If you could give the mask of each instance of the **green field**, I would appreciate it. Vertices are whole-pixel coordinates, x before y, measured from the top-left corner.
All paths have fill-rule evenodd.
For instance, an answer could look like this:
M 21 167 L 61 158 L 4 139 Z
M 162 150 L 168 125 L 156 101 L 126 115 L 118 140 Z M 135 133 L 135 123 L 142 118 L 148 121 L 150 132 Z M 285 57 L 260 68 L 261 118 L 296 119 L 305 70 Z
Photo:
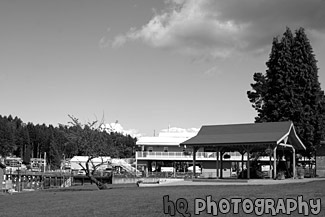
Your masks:
M 134 185 L 111 185 L 112 189 L 100 191 L 93 186 L 79 186 L 63 189 L 53 189 L 35 192 L 31 192 L 19 193 L 11 195 L 5 194 L 0 195 L 0 216 L 16 217 L 29 216 L 33 217 L 44 216 L 69 216 L 73 217 L 82 216 L 143 216 L 170 216 L 163 213 L 163 195 L 169 195 L 169 201 L 175 201 L 179 198 L 185 198 L 188 202 L 188 212 L 193 216 L 198 216 L 194 214 L 194 202 L 195 198 L 205 198 L 210 194 L 214 200 L 218 201 L 222 198 L 232 199 L 233 198 L 248 198 L 252 199 L 261 198 L 297 198 L 298 195 L 303 195 L 304 201 L 320 198 L 322 200 L 320 216 L 325 216 L 325 180 L 305 183 L 259 186 L 249 185 L 243 186 L 219 186 L 186 186 L 138 188 Z M 247 216 L 240 208 L 240 213 L 236 215 L 230 212 L 226 215 L 218 213 L 218 216 Z M 214 216 L 203 212 L 199 216 Z M 305 216 L 294 212 L 290 216 Z M 275 216 L 288 216 L 285 214 L 278 214 Z M 183 216 L 176 212 L 176 216 Z M 257 216 L 254 214 L 249 216 Z

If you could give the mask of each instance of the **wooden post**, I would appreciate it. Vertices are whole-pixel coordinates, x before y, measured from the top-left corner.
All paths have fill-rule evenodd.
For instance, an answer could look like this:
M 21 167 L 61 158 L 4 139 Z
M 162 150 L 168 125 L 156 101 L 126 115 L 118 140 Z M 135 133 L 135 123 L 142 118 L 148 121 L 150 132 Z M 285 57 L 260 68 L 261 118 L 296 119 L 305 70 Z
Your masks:
M 226 152 L 220 151 L 220 177 L 222 180 L 223 176 L 223 154 Z
M 250 159 L 249 156 L 250 158 L 249 154 L 250 156 L 250 151 L 248 147 L 247 152 L 247 179 L 250 179 Z
M 38 180 L 37 176 L 32 176 L 32 183 L 34 183 L 34 186 L 33 186 L 36 191 L 37 187 Z
M 177 165 L 176 167 L 176 162 L 175 161 L 173 162 L 174 166 L 173 164 L 174 168 L 174 179 L 176 176 L 176 171 Z
M 219 147 L 217 147 L 216 150 L 216 178 L 219 179 Z
M 244 156 L 245 152 L 244 151 L 241 155 L 241 177 L 243 180 L 244 176 Z
M 295 149 L 296 148 L 292 147 L 293 151 L 293 179 L 295 179 L 296 175 L 296 163 L 295 160 L 296 162 L 295 155 Z
M 193 146 L 193 173 L 195 179 L 196 177 L 196 148 L 197 147 Z
M 269 171 L 270 179 L 272 179 L 271 166 L 272 168 L 271 160 L 271 156 L 272 156 L 270 152 L 269 157 L 269 168 L 270 170 Z
M 21 182 L 20 177 L 20 167 L 18 171 L 17 181 L 18 185 L 17 186 L 17 191 L 20 192 L 20 180 Z
M 244 156 L 245 152 L 240 152 L 242 156 L 241 163 L 241 172 L 242 170 L 241 174 L 241 178 L 244 178 Z
M 135 152 L 136 156 L 135 161 L 136 159 L 135 164 L 135 175 L 137 178 L 137 174 L 138 168 L 137 167 L 138 163 L 137 165 L 138 152 L 137 151 Z M 157 168 L 157 166 L 156 166 L 155 171 Z M 156 165 L 157 165 L 158 164 L 154 164 Z
M 314 177 L 317 177 L 317 151 L 314 152 L 315 160 L 315 166 L 314 173 Z M 321 143 L 322 145 L 322 140 Z
M 277 147 L 275 147 L 273 151 L 273 156 L 274 160 L 273 165 L 273 172 L 274 170 L 273 174 L 273 178 L 276 179 L 277 170 L 276 165 L 277 167 L 276 162 L 277 164 L 276 160 L 277 162 L 276 157 L 277 159 L 276 153 Z

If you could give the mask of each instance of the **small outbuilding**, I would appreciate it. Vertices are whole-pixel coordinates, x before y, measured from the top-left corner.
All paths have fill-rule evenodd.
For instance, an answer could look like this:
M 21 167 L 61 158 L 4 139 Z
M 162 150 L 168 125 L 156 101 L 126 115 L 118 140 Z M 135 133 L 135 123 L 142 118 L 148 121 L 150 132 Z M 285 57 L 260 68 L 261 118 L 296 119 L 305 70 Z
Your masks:
M 196 155 L 195 153 L 203 148 L 208 148 L 216 151 L 217 160 L 216 163 L 216 178 L 222 178 L 222 171 L 223 155 L 227 152 L 239 152 L 242 156 L 242 163 L 244 154 L 247 154 L 247 178 L 250 179 L 250 154 L 254 152 L 269 152 L 271 160 L 271 154 L 273 157 L 273 176 L 275 178 L 277 174 L 277 155 L 284 149 L 291 151 L 292 155 L 292 174 L 294 178 L 296 175 L 296 150 L 305 150 L 306 148 L 297 135 L 293 124 L 290 120 L 285 122 L 273 122 L 255 123 L 241 124 L 219 125 L 202 126 L 197 135 L 190 139 L 180 144 L 185 148 L 192 148 L 193 152 L 193 165 L 196 165 Z M 221 173 L 219 177 L 219 169 L 221 167 Z M 193 173 L 196 174 L 195 167 Z M 219 160 L 219 155 L 221 156 Z
M 86 162 L 88 161 L 89 157 L 87 156 L 75 156 L 70 160 L 71 170 L 81 170 L 84 168 L 82 167 L 86 168 Z M 98 157 L 94 158 L 91 160 L 90 169 L 93 169 L 94 166 L 99 167 L 96 169 L 103 169 L 103 170 L 107 168 L 111 159 L 111 157 L 103 156 Z

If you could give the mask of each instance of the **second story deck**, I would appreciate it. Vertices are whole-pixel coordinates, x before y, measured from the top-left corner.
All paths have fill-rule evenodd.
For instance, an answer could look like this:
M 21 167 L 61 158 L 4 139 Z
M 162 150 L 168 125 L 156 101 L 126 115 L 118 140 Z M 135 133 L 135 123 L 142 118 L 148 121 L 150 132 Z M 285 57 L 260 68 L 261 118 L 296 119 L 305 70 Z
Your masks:
M 174 160 L 185 161 L 189 161 L 193 160 L 193 154 L 190 152 L 163 152 L 143 151 L 140 151 L 136 152 L 136 159 L 141 160 Z M 196 160 L 210 161 L 214 161 L 217 160 L 216 153 L 217 152 L 196 152 Z M 225 153 L 231 157 L 229 158 L 223 158 L 224 161 L 241 161 L 242 159 L 242 155 L 240 153 L 236 152 L 228 152 L 230 153 Z M 270 159 L 268 156 L 262 156 L 258 159 L 264 161 L 269 161 Z M 244 159 L 242 160 L 247 161 L 247 155 L 244 155 Z M 219 154 L 219 159 L 221 159 L 220 156 Z M 271 158 L 272 161 L 274 159 L 272 158 Z

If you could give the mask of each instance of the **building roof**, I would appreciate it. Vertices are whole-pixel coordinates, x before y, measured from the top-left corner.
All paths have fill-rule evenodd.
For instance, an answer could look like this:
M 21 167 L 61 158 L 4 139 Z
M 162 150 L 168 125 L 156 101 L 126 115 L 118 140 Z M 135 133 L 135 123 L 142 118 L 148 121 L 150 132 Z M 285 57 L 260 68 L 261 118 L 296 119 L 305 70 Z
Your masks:
M 71 158 L 70 162 L 88 162 L 86 161 L 90 158 L 87 156 L 73 156 L 75 157 Z M 112 159 L 110 158 L 112 157 L 102 156 L 104 157 L 99 157 L 92 159 L 92 162 L 95 163 L 102 162 L 102 161 L 106 162 Z
M 141 146 L 139 145 L 146 146 L 178 146 L 183 142 L 196 135 L 198 131 L 197 128 L 193 128 L 185 130 L 186 129 L 176 128 L 168 128 L 168 131 L 166 130 L 159 132 L 158 136 L 151 136 L 141 137 L 137 139 L 136 145 Z
M 294 146 L 297 150 L 305 149 L 305 147 L 299 138 L 296 134 L 294 127 L 292 122 L 289 121 L 285 122 L 274 122 L 256 123 L 240 124 L 220 125 L 216 125 L 202 126 L 202 127 L 196 136 L 180 144 L 186 146 L 220 146 L 249 145 L 276 145 L 282 143 L 286 143 Z
M 136 143 L 136 145 L 140 145 L 155 146 L 159 146 L 157 145 L 164 146 L 179 146 L 180 144 L 181 143 L 189 139 L 190 137 L 153 137 L 140 137 Z

